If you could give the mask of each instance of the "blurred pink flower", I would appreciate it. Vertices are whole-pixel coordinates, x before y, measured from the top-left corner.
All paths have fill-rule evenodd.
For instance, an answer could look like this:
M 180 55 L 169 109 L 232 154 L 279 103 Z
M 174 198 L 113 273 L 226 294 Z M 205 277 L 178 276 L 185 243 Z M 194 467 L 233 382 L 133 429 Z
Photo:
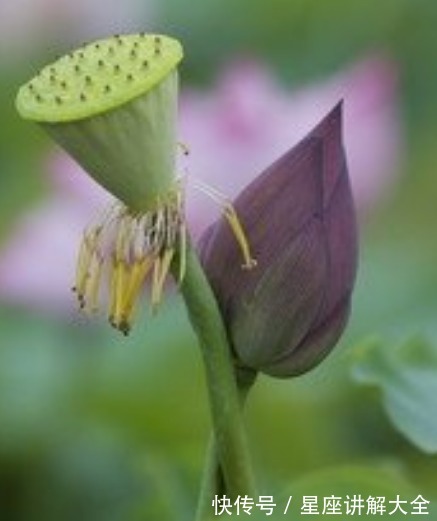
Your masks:
M 64 153 L 57 152 L 50 159 L 47 170 L 52 174 L 53 184 L 53 196 L 26 214 L 10 231 L 10 239 L 0 252 L 0 298 L 3 300 L 50 310 L 59 309 L 63 312 L 74 309 L 74 301 L 69 292 L 73 279 L 78 246 L 83 230 L 111 199 L 110 195 L 94 182 Z
M 327 80 L 290 92 L 278 84 L 263 67 L 251 62 L 237 63 L 227 69 L 212 92 L 185 91 L 182 96 L 180 124 L 180 139 L 190 147 L 190 156 L 181 159 L 180 172 L 187 172 L 187 204 L 188 218 L 194 235 L 198 236 L 220 210 L 207 196 L 192 188 L 196 179 L 213 186 L 231 199 L 256 175 L 299 140 L 343 97 L 345 104 L 345 140 L 353 188 L 359 211 L 368 209 L 389 187 L 399 165 L 402 146 L 402 135 L 397 108 L 395 68 L 391 62 L 382 58 L 372 58 L 361 62 Z M 60 309 L 73 309 L 73 298 L 68 291 L 73 277 L 76 252 L 82 230 L 111 197 L 95 183 L 63 152 L 55 152 L 48 167 L 53 185 L 53 197 L 19 221 L 0 255 L 0 298 L 21 303 Z

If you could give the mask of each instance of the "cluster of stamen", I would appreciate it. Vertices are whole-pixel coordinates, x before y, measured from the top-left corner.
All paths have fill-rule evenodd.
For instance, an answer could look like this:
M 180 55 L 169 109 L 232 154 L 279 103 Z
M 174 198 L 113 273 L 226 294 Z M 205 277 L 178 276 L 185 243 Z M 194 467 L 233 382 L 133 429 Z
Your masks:
M 186 231 L 184 218 L 182 190 L 178 190 L 172 198 L 157 205 L 157 210 L 139 213 L 132 212 L 120 202 L 114 203 L 100 220 L 87 228 L 84 232 L 78 256 L 75 284 L 73 290 L 77 295 L 80 308 L 89 313 L 97 312 L 101 301 L 102 279 L 106 278 L 109 284 L 109 305 L 108 318 L 112 326 L 126 335 L 130 332 L 136 304 L 146 281 L 150 280 L 152 310 L 156 310 L 161 301 L 165 283 L 172 264 L 177 256 L 178 262 L 178 282 L 182 283 L 185 271 L 186 243 Z M 246 235 L 233 206 L 220 193 L 204 184 L 197 183 L 197 187 L 218 202 L 240 249 L 244 261 L 242 268 L 251 269 L 256 266 Z
M 156 210 L 143 213 L 132 213 L 121 203 L 115 203 L 99 222 L 85 230 L 79 252 L 75 285 L 73 289 L 76 293 L 81 309 L 93 313 L 98 310 L 101 298 L 102 278 L 106 277 L 109 282 L 109 310 L 108 317 L 112 326 L 127 335 L 131 328 L 136 303 L 146 280 L 151 281 L 151 300 L 152 310 L 156 309 L 161 300 L 164 286 L 172 264 L 177 253 L 179 261 L 178 273 L 179 283 L 183 279 L 185 267 L 185 225 L 183 219 L 182 198 L 179 192 L 174 198 L 158 206 Z

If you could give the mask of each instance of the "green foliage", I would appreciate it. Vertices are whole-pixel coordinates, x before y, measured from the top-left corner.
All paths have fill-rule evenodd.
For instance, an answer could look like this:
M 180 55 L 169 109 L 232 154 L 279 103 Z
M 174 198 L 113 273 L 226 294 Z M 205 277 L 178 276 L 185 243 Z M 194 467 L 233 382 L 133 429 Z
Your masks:
M 380 340 L 370 340 L 363 343 L 359 350 L 359 354 L 353 368 L 353 377 L 359 383 L 376 387 L 380 392 L 382 403 L 390 419 L 395 427 L 420 449 L 431 454 L 437 453 L 437 403 L 435 399 L 437 392 L 437 350 L 434 344 L 422 339 L 414 338 L 399 344 L 394 344 Z
M 164 310 L 153 323 L 121 344 L 118 339 L 99 326 L 82 323 L 76 326 L 3 308 L 0 314 L 1 342 L 0 363 L 0 512 L 5 519 L 29 521 L 58 519 L 91 521 L 96 519 L 120 521 L 143 519 L 186 520 L 185 513 L 193 510 L 193 490 L 201 455 L 199 440 L 206 435 L 206 406 L 201 399 L 200 378 L 191 376 L 188 386 L 186 376 L 196 365 L 193 337 L 183 321 L 180 307 L 173 305 Z M 144 320 L 151 320 L 145 313 Z

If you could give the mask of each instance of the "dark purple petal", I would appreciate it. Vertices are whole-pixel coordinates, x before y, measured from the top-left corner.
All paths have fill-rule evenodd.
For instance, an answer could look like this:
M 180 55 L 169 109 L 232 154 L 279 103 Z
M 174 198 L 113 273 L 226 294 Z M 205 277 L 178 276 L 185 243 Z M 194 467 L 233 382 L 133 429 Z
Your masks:
M 313 218 L 308 224 L 272 263 L 259 280 L 254 291 L 250 294 L 244 293 L 236 304 L 230 317 L 230 327 L 234 344 L 238 347 L 238 355 L 244 365 L 251 367 L 267 367 L 272 360 L 283 357 L 284 346 L 297 345 L 302 342 L 315 319 L 322 302 L 322 295 L 320 289 L 326 279 L 327 273 L 327 260 L 322 241 L 322 224 L 319 218 Z
M 323 207 L 326 208 L 338 183 L 341 178 L 347 177 L 346 159 L 342 139 L 342 101 L 309 133 L 308 137 L 320 139 L 323 147 L 323 181 Z
M 297 376 L 308 371 L 320 363 L 329 353 L 342 335 L 348 319 L 350 311 L 350 297 L 345 302 L 341 302 L 329 317 L 321 324 L 319 324 L 317 329 L 312 329 L 305 339 L 291 352 L 287 352 L 281 359 L 275 360 L 263 368 L 263 372 L 272 376 L 282 377 Z

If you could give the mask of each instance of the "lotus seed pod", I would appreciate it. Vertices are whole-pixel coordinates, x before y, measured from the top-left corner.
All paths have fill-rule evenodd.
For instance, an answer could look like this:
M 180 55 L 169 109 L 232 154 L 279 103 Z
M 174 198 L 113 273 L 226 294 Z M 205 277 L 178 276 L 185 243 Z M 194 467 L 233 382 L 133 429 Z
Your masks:
M 22 117 L 40 123 L 56 141 L 70 153 L 94 179 L 115 196 L 116 200 L 101 216 L 84 231 L 77 259 L 74 288 L 80 308 L 90 313 L 98 310 L 102 300 L 106 301 L 110 325 L 127 335 L 131 328 L 136 305 L 145 282 L 150 280 L 152 309 L 159 304 L 172 263 L 178 259 L 180 281 L 184 277 L 185 227 L 182 189 L 175 177 L 176 129 L 178 79 L 176 67 L 183 55 L 180 42 L 166 36 L 138 34 L 114 37 L 88 44 L 48 65 L 32 80 L 20 88 L 15 102 Z M 100 289 L 107 284 L 106 300 Z
M 45 68 L 34 78 L 20 88 L 16 102 L 17 108 L 22 117 L 38 122 L 100 184 L 122 201 L 133 211 L 139 212 L 153 209 L 172 192 L 175 183 L 176 127 L 178 82 L 177 65 L 183 57 L 182 47 L 177 40 L 161 35 L 136 34 L 113 37 L 88 44 L 64 56 Z
M 83 166 L 93 178 L 117 198 L 99 218 L 85 229 L 77 257 L 75 281 L 72 289 L 76 294 L 80 308 L 91 314 L 98 310 L 102 300 L 106 300 L 109 323 L 124 334 L 128 334 L 132 326 L 135 309 L 145 282 L 150 281 L 152 310 L 160 304 L 165 284 L 174 262 L 177 267 L 177 279 L 180 284 L 185 274 L 186 236 L 183 188 L 175 176 L 177 96 L 178 86 L 177 65 L 184 56 L 180 42 L 166 36 L 141 34 L 117 36 L 89 44 L 61 58 L 45 68 L 32 80 L 19 89 L 16 102 L 18 111 L 24 118 L 36 121 Z M 253 267 L 250 249 L 237 215 L 231 205 L 223 203 L 223 211 L 247 267 Z M 101 288 L 107 284 L 106 299 L 102 299 Z
M 239 253 L 223 218 L 213 224 L 201 239 L 200 247 L 203 264 L 220 306 L 232 345 L 239 365 L 274 376 L 283 377 L 299 375 L 311 369 L 327 356 L 341 336 L 348 318 L 357 262 L 357 235 L 354 209 L 341 133 L 342 109 L 339 104 L 307 137 L 269 167 L 242 192 L 234 203 L 258 264 L 255 270 L 242 270 L 238 268 Z

